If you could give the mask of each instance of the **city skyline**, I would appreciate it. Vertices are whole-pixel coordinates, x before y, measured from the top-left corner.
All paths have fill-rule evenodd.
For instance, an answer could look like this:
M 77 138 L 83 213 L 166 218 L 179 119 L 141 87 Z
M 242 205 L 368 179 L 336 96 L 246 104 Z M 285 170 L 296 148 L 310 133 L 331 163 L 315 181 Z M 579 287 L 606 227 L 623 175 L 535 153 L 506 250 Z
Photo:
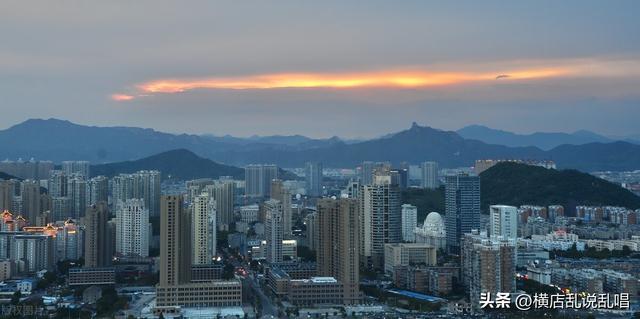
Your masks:
M 253 135 L 302 134 L 314 137 L 340 136 L 346 138 L 375 137 L 382 131 L 398 131 L 414 121 L 450 131 L 473 123 L 516 132 L 593 130 L 606 135 L 635 135 L 640 133 L 632 119 L 639 116 L 637 86 L 640 81 L 640 48 L 635 40 L 637 3 L 630 1 L 609 4 L 587 1 L 521 4 L 496 2 L 453 4 L 414 2 L 329 5 L 290 3 L 248 5 L 228 2 L 217 3 L 193 2 L 189 7 L 172 3 L 141 2 L 127 5 L 127 10 L 112 2 L 79 7 L 7 1 L 0 6 L 0 33 L 7 44 L 0 50 L 4 104 L 8 114 L 0 120 L 1 128 L 32 118 L 62 118 L 91 125 L 106 126 L 119 125 L 149 127 L 166 132 L 246 136 Z M 329 135 L 323 123 L 332 120 L 334 128 Z M 355 120 L 377 125 L 353 125 Z M 177 115 L 189 122 L 174 121 Z

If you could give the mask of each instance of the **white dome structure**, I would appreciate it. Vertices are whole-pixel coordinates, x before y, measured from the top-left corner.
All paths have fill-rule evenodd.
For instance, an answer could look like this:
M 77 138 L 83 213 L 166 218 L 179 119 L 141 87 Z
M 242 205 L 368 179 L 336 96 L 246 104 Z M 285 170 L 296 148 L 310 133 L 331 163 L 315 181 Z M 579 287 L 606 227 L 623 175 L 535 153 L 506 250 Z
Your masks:
M 421 243 L 426 243 L 434 246 L 439 249 L 445 249 L 446 245 L 446 234 L 444 222 L 442 216 L 436 212 L 432 212 L 427 215 L 422 226 L 423 227 L 416 227 L 414 233 L 416 242 Z

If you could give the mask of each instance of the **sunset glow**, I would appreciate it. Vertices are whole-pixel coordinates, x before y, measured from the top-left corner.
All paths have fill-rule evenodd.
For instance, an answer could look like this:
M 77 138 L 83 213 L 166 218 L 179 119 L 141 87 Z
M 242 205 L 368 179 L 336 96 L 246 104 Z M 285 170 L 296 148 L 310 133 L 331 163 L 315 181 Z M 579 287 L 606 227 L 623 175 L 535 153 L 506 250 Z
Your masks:
M 484 72 L 472 73 L 456 72 L 393 71 L 386 72 L 371 72 L 342 74 L 312 73 L 294 73 L 272 74 L 242 77 L 215 77 L 200 79 L 187 79 L 183 80 L 177 79 L 157 80 L 137 85 L 140 90 L 147 93 L 178 93 L 198 89 L 233 89 L 237 90 L 250 89 L 314 88 L 420 88 L 460 84 L 483 81 L 493 81 L 498 74 L 506 73 Z M 506 72 L 511 80 L 533 79 L 560 76 L 568 72 L 557 67 L 556 69 L 521 70 Z
M 117 101 L 128 101 L 134 99 L 135 97 L 131 95 L 121 94 L 112 94 L 111 97 L 112 100 Z

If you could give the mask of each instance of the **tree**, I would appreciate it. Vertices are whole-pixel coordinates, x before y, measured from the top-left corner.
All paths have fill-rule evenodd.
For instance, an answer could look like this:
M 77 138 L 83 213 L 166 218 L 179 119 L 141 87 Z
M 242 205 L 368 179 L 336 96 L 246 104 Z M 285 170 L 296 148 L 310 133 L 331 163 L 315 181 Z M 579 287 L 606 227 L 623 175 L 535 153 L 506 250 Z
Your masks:
M 22 299 L 22 294 L 20 290 L 17 290 L 13 295 L 11 299 L 11 303 L 12 305 L 16 305 L 19 304 L 21 297 Z

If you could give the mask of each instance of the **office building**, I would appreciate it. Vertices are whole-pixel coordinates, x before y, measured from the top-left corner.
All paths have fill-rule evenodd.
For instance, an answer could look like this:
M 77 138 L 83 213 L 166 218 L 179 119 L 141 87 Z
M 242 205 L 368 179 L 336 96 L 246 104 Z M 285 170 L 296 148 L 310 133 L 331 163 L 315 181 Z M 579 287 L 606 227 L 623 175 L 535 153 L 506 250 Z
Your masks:
M 109 212 L 105 202 L 100 202 L 87 208 L 83 221 L 85 229 L 85 267 L 93 268 L 110 266 L 113 253 L 111 236 L 108 224 L 109 216 Z
M 402 238 L 401 211 L 400 191 L 397 185 L 391 184 L 391 179 L 390 175 L 379 172 L 374 177 L 373 184 L 360 186 L 359 195 L 360 233 L 362 246 L 360 247 L 361 263 L 365 265 L 369 265 L 382 270 L 384 259 L 384 244 L 401 242 Z
M 193 264 L 198 265 L 202 265 L 211 264 L 216 254 L 217 236 L 217 216 L 217 208 L 216 201 L 206 193 L 196 196 L 192 205 L 192 231 L 193 237 L 192 241 L 193 245 Z
M 149 230 L 150 226 L 149 219 L 149 211 L 145 208 L 143 199 L 129 199 L 117 206 L 116 213 L 116 253 L 121 256 L 132 256 L 147 257 L 149 254 Z
M 426 161 L 428 162 L 423 162 L 421 166 L 422 170 L 422 180 L 421 184 L 422 188 L 429 189 L 434 189 L 439 186 L 438 173 L 438 166 L 437 162 L 431 161 Z
M 447 240 L 447 249 L 449 253 L 458 254 L 460 251 L 460 244 L 463 234 L 471 232 L 471 229 L 480 229 L 480 177 L 473 175 L 459 174 L 446 176 L 445 193 L 445 224 Z
M 282 242 L 284 235 L 282 204 L 279 201 L 271 199 L 264 203 L 265 215 L 265 236 L 267 243 L 265 255 L 267 262 L 274 264 L 281 263 L 283 260 L 283 248 Z
M 490 205 L 490 236 L 501 236 L 505 238 L 512 239 L 517 239 L 517 228 L 518 210 L 516 207 L 503 205 Z
M 306 195 L 314 197 L 321 197 L 323 193 L 322 186 L 323 171 L 323 167 L 322 163 L 318 162 L 307 162 L 305 165 L 305 183 Z
M 271 181 L 274 179 L 278 179 L 278 168 L 276 165 L 268 164 L 254 164 L 246 166 L 245 170 L 245 195 L 251 197 L 265 197 L 271 195 Z
M 479 232 L 474 230 L 469 233 L 465 233 L 462 241 L 461 258 L 462 281 L 469 294 L 471 304 L 475 307 L 479 307 L 479 302 L 480 294 L 487 291 L 493 295 L 498 292 L 508 293 L 515 292 L 516 286 L 515 277 L 516 257 L 515 240 L 511 240 L 501 237 L 491 237 L 487 236 L 486 232 Z
M 409 204 L 404 204 L 401 206 L 402 232 L 402 240 L 406 242 L 415 242 L 415 236 L 414 232 L 417 225 L 417 207 Z
M 320 199 L 318 203 L 317 219 L 318 237 L 317 259 L 318 263 L 318 275 L 324 277 L 333 277 L 343 286 L 343 304 L 356 304 L 360 302 L 359 281 L 359 264 L 360 242 L 358 201 L 351 199 Z

